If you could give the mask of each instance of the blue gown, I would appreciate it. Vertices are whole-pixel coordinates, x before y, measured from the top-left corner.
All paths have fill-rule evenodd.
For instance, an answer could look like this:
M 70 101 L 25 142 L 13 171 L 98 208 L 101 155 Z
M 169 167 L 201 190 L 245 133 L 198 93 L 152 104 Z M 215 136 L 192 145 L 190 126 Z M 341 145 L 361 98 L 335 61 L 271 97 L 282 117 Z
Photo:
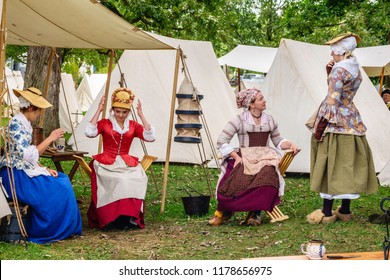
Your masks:
M 69 179 L 65 174 L 59 172 L 57 177 L 42 175 L 32 177 L 28 176 L 26 172 L 34 170 L 36 163 L 33 159 L 25 160 L 25 154 L 27 150 L 36 149 L 30 145 L 32 136 L 29 127 L 30 124 L 23 115 L 19 115 L 10 120 L 9 132 L 11 141 L 6 143 L 6 150 L 9 151 L 9 156 L 12 160 L 12 168 L 15 188 L 18 202 L 29 205 L 28 213 L 26 217 L 26 221 L 24 225 L 28 235 L 28 241 L 41 244 L 54 242 L 65 239 L 74 235 L 81 235 L 82 229 L 82 220 L 75 196 L 73 188 Z M 0 159 L 0 171 L 3 185 L 10 198 L 12 198 L 9 178 L 12 178 L 10 164 L 5 156 Z
M 18 202 L 29 205 L 25 226 L 28 236 L 28 241 L 41 244 L 52 242 L 65 239 L 73 235 L 81 235 L 82 229 L 82 221 L 72 186 L 67 175 L 59 172 L 58 177 L 46 176 L 42 175 L 31 178 L 22 170 L 13 169 L 15 186 Z M 10 185 L 7 168 L 1 168 L 1 175 L 6 192 L 11 196 Z

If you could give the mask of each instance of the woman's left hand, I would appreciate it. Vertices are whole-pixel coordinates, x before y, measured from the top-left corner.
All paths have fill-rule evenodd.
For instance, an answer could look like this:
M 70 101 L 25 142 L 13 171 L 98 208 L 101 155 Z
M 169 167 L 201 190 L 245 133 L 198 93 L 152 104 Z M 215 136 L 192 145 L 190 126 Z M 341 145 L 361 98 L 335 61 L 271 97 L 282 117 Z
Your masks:
M 58 172 L 55 170 L 47 168 L 47 170 L 50 174 L 50 175 L 54 177 L 58 177 Z
M 138 116 L 142 117 L 140 116 L 143 115 L 142 106 L 142 104 L 140 100 L 138 99 L 137 105 L 136 108 Z
M 290 147 L 291 151 L 292 149 L 294 154 L 295 155 L 300 152 L 300 148 L 298 148 L 293 142 Z

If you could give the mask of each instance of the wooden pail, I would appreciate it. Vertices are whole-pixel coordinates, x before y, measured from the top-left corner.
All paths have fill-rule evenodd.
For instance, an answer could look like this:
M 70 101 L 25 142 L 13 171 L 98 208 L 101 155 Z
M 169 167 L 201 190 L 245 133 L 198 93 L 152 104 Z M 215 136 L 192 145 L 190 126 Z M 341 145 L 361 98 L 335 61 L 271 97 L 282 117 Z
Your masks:
M 37 146 L 43 141 L 43 129 L 42 127 L 38 127 L 34 126 L 33 129 L 32 135 L 32 139 L 31 144 Z

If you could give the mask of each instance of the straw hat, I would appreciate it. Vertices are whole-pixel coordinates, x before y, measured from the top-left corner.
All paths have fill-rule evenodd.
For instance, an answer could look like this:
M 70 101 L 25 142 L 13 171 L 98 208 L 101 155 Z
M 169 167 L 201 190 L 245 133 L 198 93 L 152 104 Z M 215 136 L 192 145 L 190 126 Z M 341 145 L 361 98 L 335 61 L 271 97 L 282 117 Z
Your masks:
M 115 90 L 112 95 L 112 105 L 111 107 L 119 108 L 130 109 L 135 97 L 135 96 L 130 89 L 126 88 L 119 88 Z
M 355 37 L 357 45 L 358 44 L 359 44 L 361 40 L 360 36 L 356 34 L 351 32 L 349 32 L 341 34 L 327 42 L 324 44 L 330 45 L 339 42 L 341 40 L 351 36 Z
M 38 89 L 34 87 L 29 87 L 29 88 L 25 90 L 21 90 L 13 89 L 15 95 L 18 97 L 22 96 L 24 98 L 33 105 L 39 108 L 47 108 L 52 106 L 42 95 L 41 91 Z

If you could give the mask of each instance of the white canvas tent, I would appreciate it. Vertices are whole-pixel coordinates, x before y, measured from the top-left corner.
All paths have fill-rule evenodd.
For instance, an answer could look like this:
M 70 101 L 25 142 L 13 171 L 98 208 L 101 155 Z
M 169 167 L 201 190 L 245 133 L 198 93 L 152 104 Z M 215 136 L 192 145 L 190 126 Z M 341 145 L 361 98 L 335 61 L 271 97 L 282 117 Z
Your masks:
M 171 49 L 171 47 L 159 41 L 115 14 L 101 4 L 100 1 L 91 0 L 7 0 L 6 7 L 7 44 L 14 45 L 37 46 L 45 46 L 65 48 L 110 49 Z
M 355 50 L 355 54 L 359 61 L 361 65 L 369 77 L 377 77 L 381 76 L 383 71 L 384 76 L 390 76 L 390 45 L 385 45 L 383 46 L 376 46 L 372 47 L 358 48 Z
M 262 86 L 267 102 L 267 112 L 272 114 L 278 122 L 280 131 L 283 137 L 290 139 L 303 149 L 290 165 L 289 171 L 309 173 L 310 157 L 310 140 L 311 134 L 305 126 L 306 122 L 318 107 L 326 95 L 327 91 L 327 82 L 325 68 L 326 63 L 331 59 L 329 47 L 311 44 L 290 40 L 282 40 L 273 64 Z M 390 115 L 382 100 L 364 71 L 362 71 L 363 81 L 354 100 L 368 129 L 367 136 L 373 155 L 376 171 L 380 172 L 388 161 L 390 157 L 390 146 L 388 142 L 390 138 Z
M 14 106 L 18 106 L 19 102 L 18 98 L 14 95 L 13 90 L 13 89 L 17 89 L 22 90 L 24 85 L 24 82 L 23 77 L 21 71 L 14 71 L 7 67 L 5 67 L 6 81 L 6 85 L 8 89 L 10 95 L 6 94 L 4 96 L 4 100 L 6 104 Z
M 390 159 L 382 170 L 378 175 L 378 178 L 381 185 L 386 185 L 390 186 Z
M 256 72 L 267 73 L 271 66 L 277 52 L 277 48 L 263 47 L 255 46 L 239 45 L 231 51 L 218 59 L 220 65 L 225 65 L 242 69 L 250 70 Z
M 76 94 L 75 84 L 72 75 L 65 73 L 61 73 L 60 93 L 59 100 L 59 115 L 60 127 L 64 129 L 67 132 L 72 133 L 72 125 L 74 129 L 82 119 L 81 110 L 78 105 Z
M 150 123 L 156 128 L 157 140 L 153 143 L 146 143 L 147 150 L 150 155 L 157 156 L 159 161 L 165 161 L 166 157 L 172 95 L 172 87 L 174 83 L 174 78 L 176 55 L 176 51 L 145 50 L 147 51 L 125 51 L 119 60 L 119 64 L 125 78 L 128 87 L 135 91 L 136 99 L 141 99 L 145 115 Z M 228 120 L 238 112 L 235 104 L 234 95 L 219 65 L 210 42 L 180 40 L 154 35 L 160 40 L 172 46 L 181 48 L 186 58 L 186 62 L 191 79 L 201 95 L 205 95 L 201 104 L 214 145 L 218 136 Z M 92 156 L 98 152 L 98 138 L 90 139 L 86 138 L 84 134 L 85 126 L 95 112 L 103 93 L 102 89 L 75 132 L 79 150 L 86 151 Z M 197 144 L 180 143 L 172 142 L 170 157 L 170 162 L 194 163 L 201 163 L 200 155 Z M 121 77 L 118 66 L 116 66 L 112 74 L 109 93 L 118 87 Z M 141 158 L 144 153 L 138 140 L 134 140 L 130 153 Z M 204 145 L 208 159 L 211 159 L 212 152 L 203 127 L 202 131 Z M 183 79 L 183 73 L 179 72 L 177 89 Z M 173 129 L 172 138 L 176 135 L 175 129 Z M 108 100 L 107 111 L 110 106 L 110 100 Z
M 85 74 L 78 87 L 77 86 L 76 94 L 78 102 L 79 108 L 83 111 L 81 112 L 86 112 L 89 108 L 94 100 L 97 96 L 105 83 L 107 79 L 107 74 L 90 74 L 92 75 Z

